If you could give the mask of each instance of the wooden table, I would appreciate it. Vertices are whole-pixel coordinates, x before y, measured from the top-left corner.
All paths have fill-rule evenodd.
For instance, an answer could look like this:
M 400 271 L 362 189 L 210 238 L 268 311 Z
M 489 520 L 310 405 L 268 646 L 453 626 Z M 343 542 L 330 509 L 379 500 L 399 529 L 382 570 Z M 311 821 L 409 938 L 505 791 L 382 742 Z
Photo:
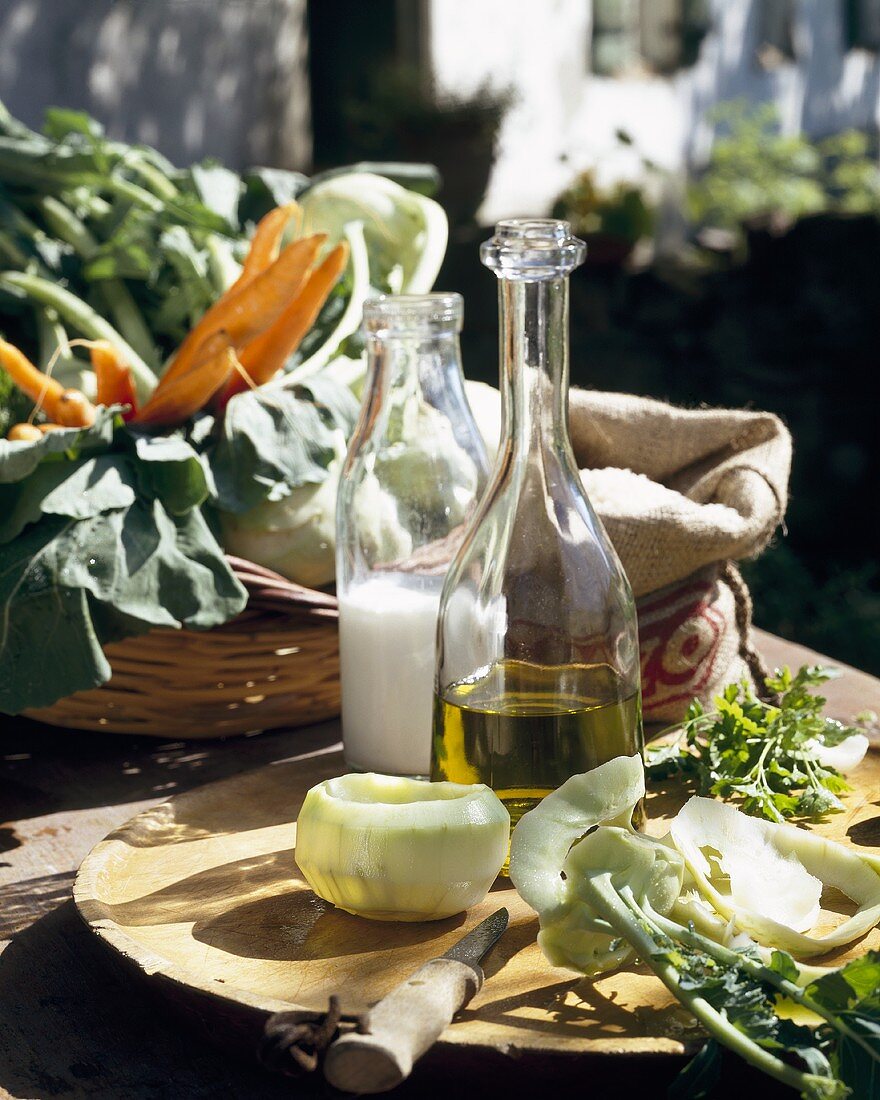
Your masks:
M 339 742 L 338 723 L 218 742 L 170 742 L 59 730 L 2 717 L 0 736 L 0 1098 L 94 1097 L 98 1100 L 285 1097 L 321 1093 L 265 1074 L 258 1066 L 223 1056 L 207 1040 L 181 1028 L 147 990 L 135 984 L 80 922 L 70 900 L 71 883 L 79 862 L 96 842 L 135 813 L 168 795 L 271 762 L 329 750 Z M 395 1096 L 423 1097 L 454 1089 L 466 1096 L 536 1096 L 553 1086 L 553 1068 L 487 1066 L 485 1079 L 462 1091 L 462 1082 L 444 1081 L 442 1065 L 428 1061 Z M 846 720 L 866 708 L 880 712 L 880 680 L 846 667 L 844 677 L 828 685 L 829 712 Z M 759 632 L 759 646 L 770 664 L 835 663 L 808 650 Z M 741 1092 L 745 1078 L 732 1062 L 723 1095 Z M 762 1077 L 760 1096 L 778 1095 Z M 585 1095 L 606 1096 L 595 1080 Z M 663 1095 L 658 1079 L 645 1095 Z M 880 844 L 880 835 L 862 841 Z

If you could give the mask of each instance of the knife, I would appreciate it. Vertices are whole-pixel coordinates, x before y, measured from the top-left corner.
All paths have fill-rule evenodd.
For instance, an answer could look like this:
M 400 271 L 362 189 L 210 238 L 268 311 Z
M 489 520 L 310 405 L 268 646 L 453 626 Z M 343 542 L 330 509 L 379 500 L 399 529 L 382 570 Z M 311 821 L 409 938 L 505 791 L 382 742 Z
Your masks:
M 456 1014 L 482 987 L 484 975 L 479 963 L 505 930 L 509 920 L 508 909 L 501 908 L 479 924 L 442 956 L 429 961 L 372 1008 L 364 1032 L 350 1032 L 340 1037 L 328 1048 L 324 1063 L 324 1077 L 335 1088 L 351 1093 L 370 1094 L 391 1090 L 408 1077 L 415 1061 L 431 1047 Z

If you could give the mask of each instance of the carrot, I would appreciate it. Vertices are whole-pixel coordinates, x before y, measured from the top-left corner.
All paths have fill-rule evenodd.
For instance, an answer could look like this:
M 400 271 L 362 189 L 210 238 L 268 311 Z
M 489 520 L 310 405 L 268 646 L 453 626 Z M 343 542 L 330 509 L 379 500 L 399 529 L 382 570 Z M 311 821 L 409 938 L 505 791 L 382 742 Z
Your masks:
M 163 378 L 147 402 L 132 419 L 133 424 L 155 427 L 165 427 L 181 423 L 199 411 L 226 382 L 234 366 L 234 351 L 227 331 L 219 331 L 209 337 L 200 348 L 198 357 L 188 370 L 169 382 Z
M 0 362 L 19 389 L 34 402 L 37 407 L 44 409 L 50 419 L 68 427 L 85 427 L 94 423 L 95 409 L 79 390 L 65 388 L 53 378 L 37 369 L 18 348 L 0 338 Z
M 342 274 L 348 261 L 349 249 L 347 242 L 340 242 L 310 274 L 298 296 L 269 328 L 246 345 L 240 356 L 240 361 L 248 377 L 257 385 L 267 382 L 278 372 L 312 326 L 329 294 Z M 247 387 L 245 377 L 237 371 L 230 378 L 219 400 L 221 407 L 232 397 Z
M 127 421 L 132 419 L 138 408 L 137 398 L 131 371 L 117 348 L 107 340 L 93 341 L 89 346 L 90 356 L 97 380 L 97 403 L 107 406 L 116 404 L 129 405 L 129 410 L 123 414 L 123 419 Z
M 282 238 L 290 220 L 294 219 L 298 230 L 302 222 L 302 212 L 298 203 L 292 202 L 272 209 L 261 219 L 256 228 L 239 277 L 230 289 L 240 289 L 277 259 Z
M 293 242 L 284 248 L 275 262 L 240 289 L 232 288 L 211 306 L 182 344 L 160 383 L 174 379 L 191 367 L 202 346 L 208 338 L 223 330 L 228 334 L 229 344 L 238 351 L 267 327 L 273 323 L 306 279 L 309 270 L 326 239 L 326 234 L 316 234 Z
M 42 438 L 43 433 L 39 428 L 32 424 L 26 423 L 19 423 L 12 426 L 9 430 L 6 437 L 10 441 L 23 441 L 32 442 Z

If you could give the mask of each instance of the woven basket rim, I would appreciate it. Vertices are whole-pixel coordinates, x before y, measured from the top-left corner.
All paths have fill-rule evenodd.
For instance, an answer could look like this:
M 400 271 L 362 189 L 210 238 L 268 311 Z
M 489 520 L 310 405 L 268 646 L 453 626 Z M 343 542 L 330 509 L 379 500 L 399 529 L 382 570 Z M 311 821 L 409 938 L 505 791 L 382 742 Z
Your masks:
M 249 616 L 256 618 L 260 614 L 304 617 L 321 620 L 338 619 L 338 601 L 334 593 L 301 585 L 264 566 L 234 555 L 225 555 L 234 574 L 247 591 L 248 601 L 246 609 L 228 624 L 239 623 Z

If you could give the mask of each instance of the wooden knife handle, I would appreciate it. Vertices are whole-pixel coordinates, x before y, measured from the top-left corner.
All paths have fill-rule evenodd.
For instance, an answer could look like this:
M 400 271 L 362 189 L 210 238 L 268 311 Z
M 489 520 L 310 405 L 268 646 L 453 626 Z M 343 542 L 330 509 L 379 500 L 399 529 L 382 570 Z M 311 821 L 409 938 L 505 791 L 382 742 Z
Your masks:
M 427 963 L 371 1009 L 366 1033 L 349 1033 L 339 1038 L 328 1048 L 324 1065 L 324 1075 L 330 1084 L 343 1091 L 365 1094 L 389 1091 L 407 1078 L 415 1061 L 434 1043 L 456 1014 L 482 986 L 482 973 L 465 963 L 450 959 L 437 958 Z

